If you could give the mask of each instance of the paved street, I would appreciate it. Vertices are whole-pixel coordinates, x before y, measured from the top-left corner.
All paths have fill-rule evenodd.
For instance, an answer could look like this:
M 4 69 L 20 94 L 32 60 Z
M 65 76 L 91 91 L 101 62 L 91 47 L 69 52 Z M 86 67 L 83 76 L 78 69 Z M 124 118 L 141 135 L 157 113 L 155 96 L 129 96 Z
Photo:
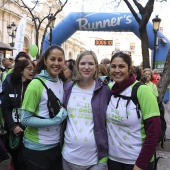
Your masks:
M 158 146 L 157 152 L 157 156 L 159 156 L 163 158 L 164 159 L 160 159 L 158 163 L 158 169 L 156 170 L 170 170 L 170 102 L 166 104 L 165 107 L 166 112 L 165 113 L 165 117 L 167 124 L 167 128 L 166 135 L 167 141 L 165 143 L 164 149 L 162 149 L 159 147 Z
M 167 140 L 164 144 L 164 149 L 163 149 L 160 147 L 157 148 L 157 156 L 163 157 L 159 160 L 158 165 L 158 166 L 157 170 L 170 170 L 170 103 L 168 103 L 165 105 L 166 113 L 165 111 L 165 116 L 167 124 L 167 129 L 166 134 Z M 0 163 L 0 170 L 7 170 L 7 165 L 9 164 L 9 160 L 7 160 Z

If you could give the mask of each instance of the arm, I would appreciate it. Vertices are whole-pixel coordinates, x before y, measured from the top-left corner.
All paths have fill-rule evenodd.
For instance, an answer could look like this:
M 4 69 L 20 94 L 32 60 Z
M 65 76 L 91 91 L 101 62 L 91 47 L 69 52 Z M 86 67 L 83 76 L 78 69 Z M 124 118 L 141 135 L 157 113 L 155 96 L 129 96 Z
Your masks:
M 33 113 L 29 112 L 30 111 L 22 110 L 21 113 L 21 121 L 22 125 L 27 126 L 33 127 L 35 128 L 50 127 L 48 126 L 59 125 L 67 116 L 67 111 L 63 108 L 61 108 L 59 113 L 53 118 L 49 119 L 43 119 L 36 117 L 33 116 Z
M 153 155 L 156 151 L 156 147 L 158 142 L 159 137 L 161 128 L 160 117 L 158 116 L 156 117 L 154 117 L 144 120 L 144 124 L 146 132 L 146 137 L 144 141 L 143 146 L 140 153 L 138 158 L 136 162 L 136 165 L 142 169 L 147 169 L 147 165 L 148 165 Z M 136 170 L 138 169 L 133 169 Z
M 4 99 L 2 103 L 2 111 L 5 121 L 6 122 L 9 129 L 10 130 L 14 129 L 17 125 L 14 121 L 12 117 L 12 115 L 13 105 L 9 96 L 10 90 L 11 92 L 10 87 L 10 85 L 7 85 L 4 96 Z
M 160 121 L 160 114 L 157 101 L 153 93 L 149 88 L 148 86 L 140 86 L 138 90 L 137 94 L 141 109 L 143 122 L 144 126 L 144 129 L 141 130 L 145 131 L 145 133 L 146 137 L 142 140 L 144 140 L 143 145 L 141 149 L 140 153 L 136 161 L 136 166 L 142 169 L 147 169 L 147 167 L 153 156 L 156 150 L 156 148 L 158 141 L 160 133 L 161 126 Z

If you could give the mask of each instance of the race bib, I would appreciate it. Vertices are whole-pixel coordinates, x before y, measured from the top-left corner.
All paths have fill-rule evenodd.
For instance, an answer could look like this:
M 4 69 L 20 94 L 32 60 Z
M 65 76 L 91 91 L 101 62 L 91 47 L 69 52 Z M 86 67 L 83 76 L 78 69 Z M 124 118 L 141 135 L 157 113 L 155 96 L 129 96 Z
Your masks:
M 15 107 L 12 112 L 12 117 L 15 123 L 16 122 L 20 122 L 20 108 L 17 108 L 18 112 L 18 114 L 17 116 L 16 109 Z M 17 117 L 18 115 L 18 119 L 17 121 Z

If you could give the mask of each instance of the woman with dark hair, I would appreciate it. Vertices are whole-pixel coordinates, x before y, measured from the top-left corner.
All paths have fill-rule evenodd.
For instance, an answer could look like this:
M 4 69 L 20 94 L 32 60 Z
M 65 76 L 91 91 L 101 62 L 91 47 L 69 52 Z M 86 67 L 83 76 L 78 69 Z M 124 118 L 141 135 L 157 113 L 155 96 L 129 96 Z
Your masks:
M 28 85 L 32 79 L 33 75 L 34 66 L 32 62 L 27 60 L 23 60 L 17 62 L 11 75 L 10 83 L 7 86 L 5 91 L 4 100 L 2 104 L 2 110 L 5 121 L 8 129 L 7 128 L 8 133 L 13 131 L 13 134 L 17 136 L 21 136 L 21 141 L 22 139 L 24 128 L 25 127 L 21 125 L 20 120 L 20 110 L 25 92 Z M 19 170 L 25 170 L 26 168 L 23 158 L 22 151 L 23 151 L 22 140 L 19 146 L 19 147 L 15 149 L 15 150 L 9 147 L 9 151 L 12 157 L 14 164 L 14 169 Z
M 111 90 L 112 94 L 107 110 L 106 117 L 108 136 L 108 170 L 153 170 L 154 152 L 155 154 L 157 144 L 160 134 L 160 114 L 157 101 L 154 95 L 147 85 L 140 85 L 137 91 L 137 98 L 140 106 L 140 110 L 138 110 L 138 106 L 133 103 L 132 99 L 128 99 L 131 97 L 132 90 L 137 82 L 138 82 L 135 77 L 132 73 L 132 63 L 131 56 L 123 52 L 118 52 L 113 55 L 111 59 L 110 70 L 110 74 L 115 82 Z
M 100 64 L 98 66 L 99 68 L 98 77 L 103 76 L 108 76 L 107 69 L 104 65 Z
M 28 57 L 28 53 L 27 55 L 24 51 L 20 51 L 22 52 L 19 52 L 15 58 L 15 63 L 16 63 L 20 60 L 26 60 L 24 59 L 31 60 L 29 56 Z
M 65 63 L 64 67 L 63 68 L 64 77 L 66 78 L 66 81 L 71 81 L 73 78 L 73 73 L 75 64 L 75 60 L 73 59 L 68 59 L 70 60 L 66 60 Z
M 24 135 L 24 158 L 26 162 L 27 166 L 27 170 L 58 170 L 62 169 L 60 141 L 60 130 L 62 121 L 66 118 L 67 114 L 66 110 L 62 107 L 57 114 L 55 113 L 56 116 L 52 117 L 50 115 L 50 111 L 48 105 L 47 107 L 48 99 L 47 91 L 41 81 L 43 81 L 48 88 L 56 95 L 62 104 L 63 102 L 63 98 L 64 94 L 62 77 L 61 73 L 64 65 L 65 60 L 64 56 L 64 52 L 62 48 L 56 45 L 49 47 L 44 53 L 38 63 L 35 69 L 36 76 L 31 82 L 28 87 L 25 94 L 24 99 L 22 106 L 21 117 L 21 122 L 26 128 Z

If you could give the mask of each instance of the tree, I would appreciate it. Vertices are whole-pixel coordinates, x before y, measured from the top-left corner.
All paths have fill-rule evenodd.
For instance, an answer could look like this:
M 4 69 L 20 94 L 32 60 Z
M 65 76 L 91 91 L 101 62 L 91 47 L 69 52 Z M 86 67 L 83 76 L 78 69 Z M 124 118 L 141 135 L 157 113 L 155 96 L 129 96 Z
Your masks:
M 35 10 L 36 7 L 39 6 L 40 2 L 41 1 L 37 0 L 31 1 L 34 3 L 33 7 L 29 7 L 24 1 L 25 0 L 14 0 L 13 2 L 17 4 L 19 7 L 24 8 L 28 11 L 33 22 L 35 30 L 35 43 L 39 48 L 39 41 L 38 43 L 39 37 L 39 31 L 45 19 L 46 21 L 47 19 L 48 21 L 47 25 L 45 25 L 43 36 L 41 42 L 40 51 L 39 49 L 39 54 L 43 53 L 42 52 L 42 48 L 44 39 L 47 32 L 48 28 L 50 25 L 52 21 L 52 20 L 48 20 L 48 17 L 49 17 L 51 16 L 52 8 L 53 7 L 48 4 L 50 2 L 43 3 L 43 5 L 45 5 L 49 7 L 49 11 L 44 17 L 42 14 L 40 18 Z M 58 14 L 58 13 L 62 11 L 66 4 L 67 4 L 68 0 L 64 0 L 64 2 L 63 2 L 60 0 L 55 0 L 51 3 L 56 3 L 57 10 L 55 12 L 53 9 L 53 17 L 55 18 Z M 39 58 L 39 55 L 36 57 Z
M 137 0 L 133 0 L 134 3 L 138 9 L 141 16 L 141 19 L 137 14 L 133 8 L 131 4 L 128 0 L 124 0 L 124 1 L 127 5 L 131 12 L 135 18 L 139 25 L 139 31 L 141 38 L 142 55 L 143 61 L 143 68 L 150 68 L 149 56 L 149 52 L 148 47 L 149 47 L 147 31 L 146 26 L 148 22 L 153 11 L 154 1 L 156 0 L 149 0 L 146 4 L 144 8 L 139 2 L 138 4 Z
M 148 36 L 146 26 L 150 18 L 153 11 L 154 4 L 154 0 L 148 0 L 144 8 L 137 0 L 133 0 L 134 5 L 136 6 L 139 11 L 141 18 L 137 14 L 132 6 L 132 1 L 131 4 L 129 0 L 124 0 L 124 1 L 135 18 L 139 25 L 139 31 L 141 38 L 142 55 L 143 61 L 143 68 L 150 68 L 149 59 L 149 53 L 148 46 L 149 48 L 148 41 Z M 163 98 L 169 83 L 170 83 L 170 75 L 169 77 L 170 71 L 170 51 L 167 56 L 163 71 L 161 75 L 161 78 L 159 83 L 158 86 L 159 99 L 162 101 Z M 115 0 L 114 2 L 118 3 L 117 4 L 119 6 L 122 0 Z M 158 0 L 156 1 L 161 3 L 167 0 Z
M 163 98 L 165 93 L 168 86 L 170 82 L 170 75 L 169 77 L 170 73 L 170 51 L 169 51 L 166 59 L 163 71 L 161 77 L 161 79 L 158 85 L 158 90 L 160 102 Z
M 7 0 L 1 0 L 0 4 L 0 8 L 1 8 L 9 1 Z

